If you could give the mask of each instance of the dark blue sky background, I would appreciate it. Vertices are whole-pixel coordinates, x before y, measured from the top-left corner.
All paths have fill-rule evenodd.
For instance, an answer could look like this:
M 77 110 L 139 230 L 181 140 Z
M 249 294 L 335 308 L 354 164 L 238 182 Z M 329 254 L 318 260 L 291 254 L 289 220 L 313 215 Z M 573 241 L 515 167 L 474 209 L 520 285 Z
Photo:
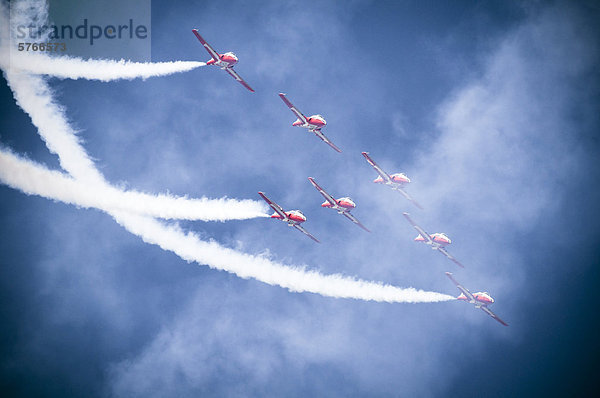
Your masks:
M 236 69 L 257 91 L 252 95 L 218 69 L 204 68 L 168 77 L 110 83 L 50 80 L 73 125 L 80 129 L 85 147 L 110 182 L 145 191 L 255 199 L 260 189 L 285 208 L 301 208 L 308 218 L 306 228 L 322 240 L 321 246 L 267 218 L 223 223 L 181 222 L 182 227 L 246 253 L 268 253 L 277 261 L 402 286 L 459 294 L 443 273 L 450 270 L 472 291 L 487 290 L 497 300 L 492 309 L 511 325 L 507 329 L 464 303 L 386 304 L 335 299 L 286 290 L 186 262 L 128 233 L 101 211 L 77 209 L 0 186 L 0 316 L 0 389 L 15 397 L 46 396 L 343 396 L 585 396 L 597 388 L 599 350 L 596 293 L 600 252 L 598 222 L 599 10 L 593 2 L 367 2 L 153 2 L 152 7 L 152 57 L 154 61 L 209 59 L 190 30 L 196 27 L 219 52 L 234 51 L 241 60 Z M 58 170 L 58 159 L 49 153 L 3 79 L 1 87 L 0 143 Z M 370 183 L 377 176 L 359 153 L 367 150 L 389 173 L 404 171 L 413 181 L 409 190 L 426 208 L 419 212 L 396 193 Z M 408 210 L 429 232 L 445 232 L 454 240 L 449 250 L 468 267 L 464 270 L 411 240 L 417 235 L 400 214 Z M 282 91 L 306 114 L 321 113 L 329 122 L 324 132 L 344 151 L 339 155 L 304 130 L 290 127 L 294 118 L 277 96 Z M 359 204 L 354 213 L 373 232 L 368 234 L 320 206 L 322 199 L 306 179 L 310 175 L 335 196 L 350 196 Z

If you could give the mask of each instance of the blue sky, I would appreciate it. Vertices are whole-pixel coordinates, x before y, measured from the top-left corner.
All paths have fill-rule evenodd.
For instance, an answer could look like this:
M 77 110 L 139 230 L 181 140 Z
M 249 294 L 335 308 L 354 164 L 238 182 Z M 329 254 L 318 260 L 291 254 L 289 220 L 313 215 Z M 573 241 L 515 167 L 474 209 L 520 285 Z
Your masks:
M 309 217 L 305 227 L 324 242 L 319 246 L 282 224 L 264 218 L 223 223 L 181 222 L 182 227 L 248 253 L 266 253 L 283 263 L 456 295 L 443 271 L 452 271 L 471 291 L 488 290 L 497 302 L 492 308 L 512 326 L 504 328 L 464 303 L 380 304 L 295 293 L 189 263 L 128 233 L 104 213 L 67 206 L 0 186 L 2 227 L 0 280 L 2 295 L 1 386 L 15 396 L 448 396 L 513 396 L 585 392 L 594 386 L 597 324 L 593 302 L 598 275 L 598 174 L 594 162 L 598 155 L 598 9 L 593 4 L 472 2 L 449 5 L 424 5 L 413 2 L 268 2 L 251 5 L 241 2 L 152 2 L 152 57 L 154 61 L 209 59 L 190 30 L 196 27 L 218 51 L 234 51 L 241 60 L 235 68 L 257 91 L 250 94 L 221 71 L 209 67 L 167 77 L 111 83 L 50 80 L 101 172 L 113 183 L 151 192 L 257 199 L 259 189 L 286 208 L 300 208 Z M 2 81 L 1 144 L 58 170 L 58 161 L 46 148 Z M 404 171 L 413 181 L 409 190 L 426 208 L 420 212 L 395 193 L 370 182 L 377 176 L 359 153 L 367 150 L 388 172 Z M 446 232 L 454 241 L 449 250 L 468 267 L 464 270 L 411 240 L 417 235 L 400 214 L 408 210 L 429 232 Z M 295 119 L 276 95 L 283 91 L 305 114 L 322 113 L 327 120 L 326 135 L 344 151 L 339 155 L 314 137 L 290 125 Z M 306 179 L 310 175 L 335 196 L 350 196 L 359 204 L 354 213 L 373 232 L 368 234 L 320 206 L 322 199 Z

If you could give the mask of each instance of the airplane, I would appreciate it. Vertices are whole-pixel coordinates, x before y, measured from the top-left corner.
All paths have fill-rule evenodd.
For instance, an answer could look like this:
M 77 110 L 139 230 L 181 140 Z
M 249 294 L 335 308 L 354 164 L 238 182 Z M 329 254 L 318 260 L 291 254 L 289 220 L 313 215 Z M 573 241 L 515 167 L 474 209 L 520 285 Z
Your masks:
M 373 182 L 376 183 L 382 183 L 389 186 L 394 190 L 399 192 L 408 200 L 414 204 L 417 208 L 423 209 L 421 205 L 412 198 L 407 192 L 402 189 L 405 185 L 412 181 L 403 173 L 397 173 L 389 175 L 374 162 L 371 158 L 367 152 L 362 152 L 362 154 L 370 165 L 376 170 L 379 175 Z
M 465 267 L 450 254 L 446 251 L 445 247 L 452 243 L 448 236 L 443 233 L 439 233 L 429 234 L 425 231 L 413 221 L 408 213 L 404 212 L 403 215 L 414 228 L 418 231 L 420 235 L 413 240 L 423 242 L 431 246 L 432 250 L 437 250 L 459 266 L 463 268 Z
M 295 228 L 310 238 L 315 242 L 320 243 L 315 237 L 303 228 L 300 224 L 306 221 L 306 217 L 301 211 L 297 210 L 285 211 L 278 205 L 272 201 L 262 192 L 257 192 L 267 203 L 274 211 L 274 213 L 271 218 L 279 219 L 285 222 L 290 226 Z
M 475 308 L 479 308 L 489 315 L 504 326 L 509 326 L 501 319 L 488 308 L 488 305 L 492 304 L 496 301 L 486 292 L 482 292 L 470 293 L 470 291 L 461 285 L 453 278 L 453 274 L 447 271 L 446 274 L 450 279 L 457 287 L 462 293 L 456 298 L 459 300 L 463 300 L 467 302 L 475 305 Z
M 292 125 L 302 127 L 313 133 L 327 144 L 332 148 L 338 152 L 342 151 L 334 144 L 321 132 L 321 128 L 327 124 L 325 120 L 322 115 L 313 115 L 309 117 L 304 116 L 293 104 L 289 101 L 284 93 L 279 93 L 279 96 L 283 101 L 298 118 Z
M 233 52 L 229 52 L 222 54 L 218 54 L 204 39 L 198 32 L 195 28 L 192 31 L 210 55 L 213 58 L 205 63 L 208 65 L 214 65 L 219 67 L 224 70 L 236 80 L 242 84 L 246 88 L 253 93 L 254 91 L 241 77 L 233 68 L 238 61 L 237 56 Z
M 322 207 L 331 208 L 335 210 L 366 231 L 371 232 L 367 228 L 358 221 L 358 220 L 349 212 L 357 206 L 349 197 L 343 197 L 339 199 L 335 199 L 320 187 L 312 177 L 307 177 L 311 183 L 321 194 L 326 200 L 325 202 L 321 204 Z

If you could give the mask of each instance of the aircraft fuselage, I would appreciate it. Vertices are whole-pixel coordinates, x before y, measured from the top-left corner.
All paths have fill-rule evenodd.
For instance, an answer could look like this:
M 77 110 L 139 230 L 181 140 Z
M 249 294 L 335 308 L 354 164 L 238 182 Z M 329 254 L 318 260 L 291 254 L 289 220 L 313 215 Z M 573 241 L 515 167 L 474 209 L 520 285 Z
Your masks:
M 292 124 L 293 126 L 297 126 L 309 129 L 310 130 L 319 130 L 327 124 L 326 121 L 323 116 L 319 115 L 313 115 L 309 117 L 307 117 L 307 123 L 304 123 L 302 120 L 298 119 L 294 122 Z
M 237 56 L 233 53 L 231 52 L 227 52 L 229 53 L 219 54 L 219 60 L 212 59 L 206 62 L 207 65 L 214 65 L 219 67 L 222 69 L 233 67 L 238 61 L 238 60 Z
M 288 223 L 288 225 L 293 226 L 293 225 L 302 223 L 306 221 L 306 216 L 302 215 L 304 214 L 298 210 L 291 210 L 293 211 L 289 211 L 285 212 L 287 219 L 285 219 L 280 215 L 276 212 L 271 215 L 271 218 L 279 219 L 284 221 Z

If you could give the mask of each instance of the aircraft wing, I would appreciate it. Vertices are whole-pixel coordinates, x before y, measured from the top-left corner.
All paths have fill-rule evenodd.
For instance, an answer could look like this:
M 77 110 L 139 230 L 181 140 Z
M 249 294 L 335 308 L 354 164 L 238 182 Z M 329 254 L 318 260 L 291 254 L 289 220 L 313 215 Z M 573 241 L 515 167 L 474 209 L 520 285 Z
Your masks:
M 198 32 L 195 28 L 192 31 L 200 42 L 215 61 L 219 61 L 220 59 L 219 55 L 204 39 Z
M 363 229 L 368 232 L 372 232 L 368 229 L 358 221 L 358 219 L 348 211 L 346 211 L 342 213 L 343 215 L 357 225 Z
M 282 217 L 284 221 L 286 221 L 290 218 L 288 216 L 280 206 L 272 201 L 262 192 L 258 192 L 258 193 L 268 204 L 274 211 Z
M 401 188 L 399 187 L 394 188 L 401 193 L 405 198 L 411 202 L 417 207 L 422 210 L 423 210 L 423 207 L 415 200 L 405 191 Z
M 459 266 L 463 268 L 464 268 L 464 265 L 463 265 L 454 257 L 449 253 L 447 252 L 445 248 L 439 246 L 438 251 L 444 255 L 449 259 Z
M 446 274 L 450 279 L 463 294 L 470 300 L 475 301 L 475 300 L 474 296 L 470 293 L 470 291 L 457 282 L 454 278 L 451 272 L 446 272 Z
M 236 80 L 241 83 L 244 87 L 248 89 L 249 91 L 254 92 L 254 91 L 242 77 L 231 67 L 224 68 L 226 69 L 224 70 Z
M 318 137 L 322 140 L 339 153 L 343 152 L 334 144 L 322 133 L 320 129 L 311 129 L 310 131 L 314 133 Z
M 481 309 L 493 318 L 500 323 L 505 326 L 508 326 L 508 324 L 506 323 L 501 319 L 486 306 L 482 306 Z
M 321 194 L 331 205 L 336 206 L 338 205 L 337 201 L 330 195 L 320 187 L 312 177 L 308 177 L 308 178 L 311 183 Z
M 279 96 L 288 107 L 296 116 L 299 119 L 305 124 L 308 122 L 306 117 L 289 101 L 284 93 L 279 93 Z
M 428 243 L 433 243 L 433 241 L 428 233 L 426 232 L 411 219 L 409 214 L 405 212 L 403 214 L 404 216 L 408 221 L 419 233 Z
M 311 234 L 307 231 L 301 226 L 297 224 L 295 224 L 292 226 L 304 234 L 317 243 L 320 243 L 320 241 L 318 240 Z
M 373 161 L 370 157 L 367 152 L 362 152 L 362 154 L 366 159 L 367 161 L 378 173 L 386 182 L 390 182 L 392 181 L 390 176 Z

